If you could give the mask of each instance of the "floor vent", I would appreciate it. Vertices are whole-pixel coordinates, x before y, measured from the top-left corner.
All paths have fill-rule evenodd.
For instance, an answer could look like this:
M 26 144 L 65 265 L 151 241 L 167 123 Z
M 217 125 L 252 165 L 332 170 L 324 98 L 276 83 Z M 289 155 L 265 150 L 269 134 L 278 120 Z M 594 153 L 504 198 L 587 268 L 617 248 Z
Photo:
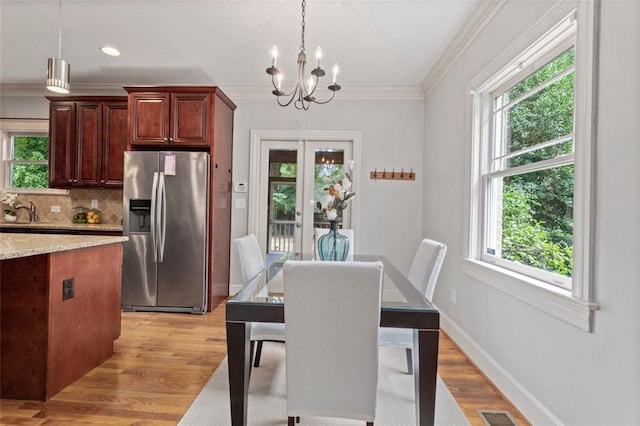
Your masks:
M 485 426 L 517 426 L 518 424 L 508 411 L 501 410 L 477 410 Z

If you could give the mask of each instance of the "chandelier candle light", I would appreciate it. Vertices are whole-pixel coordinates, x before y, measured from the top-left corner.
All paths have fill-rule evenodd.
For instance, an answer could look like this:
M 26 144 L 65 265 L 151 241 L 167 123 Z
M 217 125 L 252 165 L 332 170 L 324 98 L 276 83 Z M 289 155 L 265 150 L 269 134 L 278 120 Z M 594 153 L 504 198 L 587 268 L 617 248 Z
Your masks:
M 297 60 L 297 80 L 291 92 L 287 93 L 281 90 L 282 81 L 283 77 L 281 71 L 276 67 L 278 54 L 277 45 L 272 48 L 272 65 L 265 71 L 271 76 L 274 89 L 272 93 L 277 97 L 277 101 L 280 106 L 285 107 L 293 103 L 296 108 L 300 110 L 308 110 L 311 103 L 324 104 L 329 102 L 335 97 L 335 92 L 342 88 L 337 83 L 338 68 L 337 63 L 333 68 L 333 77 L 332 84 L 327 87 L 331 94 L 330 98 L 322 101 L 318 100 L 313 96 L 318 86 L 319 78 L 325 76 L 325 72 L 320 66 L 320 60 L 323 54 L 319 46 L 316 52 L 316 68 L 312 69 L 308 82 L 304 82 L 305 74 L 306 55 L 305 50 L 305 14 L 306 0 L 302 0 L 301 38 L 300 50 Z

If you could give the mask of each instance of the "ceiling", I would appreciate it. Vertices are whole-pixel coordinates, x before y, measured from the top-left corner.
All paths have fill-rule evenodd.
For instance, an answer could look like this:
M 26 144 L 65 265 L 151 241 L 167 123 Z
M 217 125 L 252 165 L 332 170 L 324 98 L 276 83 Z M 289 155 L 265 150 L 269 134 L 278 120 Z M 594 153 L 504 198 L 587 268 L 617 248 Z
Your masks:
M 159 84 L 194 84 L 217 85 L 226 90 L 258 90 L 270 94 L 270 78 L 264 71 L 271 63 L 271 47 L 276 44 L 280 52 L 278 64 L 285 76 L 282 88 L 287 89 L 293 78 L 300 39 L 301 3 L 293 0 L 62 0 L 62 58 L 70 63 L 72 94 L 75 88 Z M 321 45 L 324 54 L 322 65 L 327 72 L 324 85 L 330 84 L 331 69 L 336 61 L 341 69 L 337 81 L 346 91 L 355 88 L 362 89 L 419 87 L 450 42 L 482 0 L 307 0 L 305 38 L 308 61 L 315 63 L 315 49 Z M 30 87 L 44 90 L 47 59 L 58 55 L 59 0 L 0 0 L 0 87 Z M 121 57 L 111 57 L 99 52 L 99 46 L 111 45 L 121 49 Z

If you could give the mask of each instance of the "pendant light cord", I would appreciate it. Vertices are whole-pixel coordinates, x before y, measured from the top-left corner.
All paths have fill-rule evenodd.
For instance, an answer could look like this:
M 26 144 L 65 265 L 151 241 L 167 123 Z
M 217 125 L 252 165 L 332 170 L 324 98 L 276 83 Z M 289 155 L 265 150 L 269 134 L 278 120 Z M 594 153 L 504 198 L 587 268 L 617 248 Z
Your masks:
M 58 58 L 61 58 L 61 38 L 62 40 L 61 33 L 61 4 L 62 0 L 59 0 L 59 47 L 58 52 L 59 50 Z

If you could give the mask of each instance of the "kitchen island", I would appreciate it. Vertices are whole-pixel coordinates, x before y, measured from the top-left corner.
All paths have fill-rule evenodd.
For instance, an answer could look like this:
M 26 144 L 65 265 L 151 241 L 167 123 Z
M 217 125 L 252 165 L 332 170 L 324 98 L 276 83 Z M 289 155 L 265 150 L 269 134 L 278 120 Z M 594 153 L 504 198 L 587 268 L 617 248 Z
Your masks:
M 7 233 L 0 236 L 0 398 L 46 400 L 113 355 L 113 342 L 120 336 L 120 312 L 122 244 L 128 238 L 120 236 L 105 236 Z

